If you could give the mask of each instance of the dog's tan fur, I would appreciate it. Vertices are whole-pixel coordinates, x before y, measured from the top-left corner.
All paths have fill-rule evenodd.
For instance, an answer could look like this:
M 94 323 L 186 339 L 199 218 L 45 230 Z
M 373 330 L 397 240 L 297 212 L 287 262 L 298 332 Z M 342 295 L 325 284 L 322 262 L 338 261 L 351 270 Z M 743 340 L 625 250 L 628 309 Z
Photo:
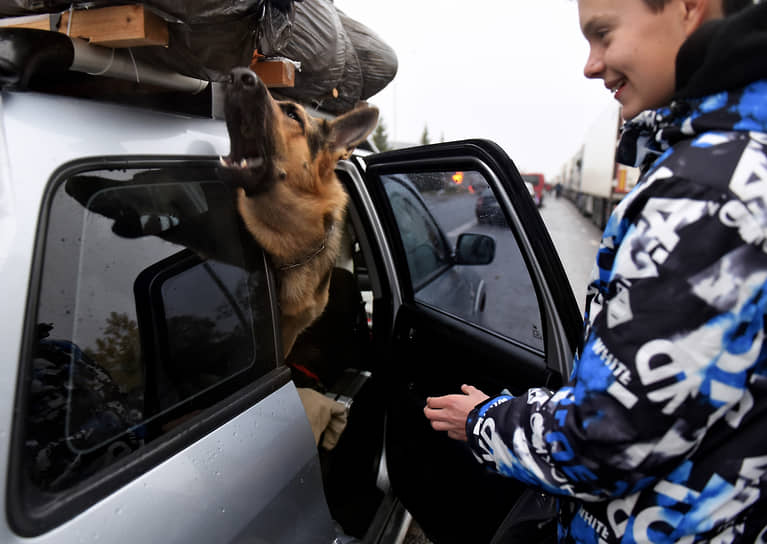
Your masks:
M 278 279 L 283 353 L 287 357 L 297 336 L 321 314 L 327 304 L 330 275 L 339 252 L 348 196 L 335 174 L 336 163 L 369 135 L 377 123 L 378 113 L 375 108 L 362 107 L 329 121 L 309 116 L 301 106 L 293 102 L 277 101 L 267 92 L 252 93 L 228 94 L 228 100 L 253 99 L 253 95 L 267 104 L 239 104 L 237 108 L 227 108 L 227 121 L 232 142 L 232 153 L 223 162 L 240 186 L 236 189 L 238 210 L 247 229 L 271 257 Z M 267 122 L 264 137 L 273 141 L 264 148 L 270 150 L 268 157 L 258 155 L 263 154 L 254 143 L 252 133 L 248 145 L 241 145 L 238 120 L 229 118 L 235 115 L 249 115 L 252 107 L 272 120 Z M 259 186 L 251 185 L 250 170 L 265 178 L 258 180 Z M 250 77 L 248 73 L 240 70 L 232 79 Z

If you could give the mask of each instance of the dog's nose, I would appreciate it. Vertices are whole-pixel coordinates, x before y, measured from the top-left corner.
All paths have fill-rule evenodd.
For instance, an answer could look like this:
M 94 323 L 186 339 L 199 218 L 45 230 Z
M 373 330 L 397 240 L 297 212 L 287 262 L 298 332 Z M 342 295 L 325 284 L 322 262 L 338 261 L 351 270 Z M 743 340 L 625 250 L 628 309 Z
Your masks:
M 258 79 L 257 75 L 248 68 L 234 68 L 229 75 L 229 83 L 234 84 L 236 83 L 244 87 L 254 87 L 257 85 Z
M 255 86 L 256 80 L 255 74 L 251 73 L 245 73 L 240 75 L 240 80 L 243 85 L 246 86 L 250 87 Z

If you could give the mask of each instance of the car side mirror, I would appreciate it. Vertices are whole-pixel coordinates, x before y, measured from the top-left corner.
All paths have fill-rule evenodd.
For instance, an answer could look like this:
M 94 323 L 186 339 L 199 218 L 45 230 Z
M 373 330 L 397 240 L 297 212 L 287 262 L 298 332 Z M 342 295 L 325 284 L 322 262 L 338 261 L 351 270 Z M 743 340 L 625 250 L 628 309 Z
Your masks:
M 455 260 L 456 264 L 469 265 L 486 265 L 493 261 L 495 254 L 496 243 L 494 238 L 482 234 L 464 233 L 459 235 L 456 245 L 455 256 Z

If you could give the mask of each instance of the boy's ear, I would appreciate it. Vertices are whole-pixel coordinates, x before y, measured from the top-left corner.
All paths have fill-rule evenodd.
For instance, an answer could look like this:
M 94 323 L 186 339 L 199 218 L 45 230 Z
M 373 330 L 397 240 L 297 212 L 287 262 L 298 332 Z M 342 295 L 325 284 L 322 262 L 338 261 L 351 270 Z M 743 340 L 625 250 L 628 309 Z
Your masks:
M 682 4 L 684 11 L 684 24 L 687 37 L 691 34 L 707 20 L 711 18 L 715 18 L 717 14 L 721 14 L 721 0 L 682 0 Z
M 365 140 L 377 125 L 379 112 L 377 108 L 370 106 L 363 106 L 346 113 L 338 117 L 331 122 L 330 141 L 330 146 L 334 153 L 341 157 L 346 157 L 350 151 L 360 143 Z

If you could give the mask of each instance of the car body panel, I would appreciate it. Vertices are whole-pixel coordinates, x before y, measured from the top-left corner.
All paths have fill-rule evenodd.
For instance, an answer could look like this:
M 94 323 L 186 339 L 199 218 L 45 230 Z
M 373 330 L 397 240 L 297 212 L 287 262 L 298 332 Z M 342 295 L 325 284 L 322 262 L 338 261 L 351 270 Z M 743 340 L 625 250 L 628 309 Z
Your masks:
M 120 488 L 120 492 L 103 499 L 73 519 L 34 539 L 35 542 L 61 542 L 74 536 L 81 540 L 119 543 L 152 542 L 163 534 L 163 542 L 173 543 L 204 542 L 270 542 L 277 543 L 332 542 L 335 534 L 327 509 L 317 511 L 324 503 L 321 490 L 321 476 L 310 429 L 293 384 L 289 383 L 265 399 L 174 456 Z M 0 538 L 4 542 L 30 542 L 6 531 Z M 275 508 L 279 511 L 282 518 L 274 515 Z
M 39 542 L 58 542 L 77 538 L 107 542 L 155 541 L 161 534 L 165 542 L 252 542 L 254 538 L 266 542 L 332 542 L 336 535 L 324 500 L 316 446 L 294 383 L 281 379 L 274 383 L 285 383 L 277 391 L 260 395 L 262 399 L 181 450 L 69 520 L 35 538 Z M 224 122 L 148 111 L 130 107 L 30 93 L 3 92 L 0 113 L 0 130 L 5 137 L 0 157 L 0 219 L 4 228 L 0 234 L 0 295 L 5 303 L 0 319 L 0 338 L 16 340 L 0 342 L 0 357 L 7 362 L 19 361 L 23 350 L 21 343 L 28 303 L 27 294 L 35 258 L 40 216 L 48 178 L 69 161 L 102 155 L 207 157 L 211 162 L 229 150 Z M 0 388 L 0 464 L 8 467 L 17 383 L 16 364 L 8 364 Z M 1 471 L 0 482 L 6 491 L 0 500 L 6 512 L 19 506 L 5 502 L 13 496 L 7 470 Z M 0 537 L 3 542 L 27 541 L 2 523 Z M 295 514 L 287 519 L 273 515 L 274 508 Z M 77 134 L 76 126 L 88 127 L 88 134 Z

